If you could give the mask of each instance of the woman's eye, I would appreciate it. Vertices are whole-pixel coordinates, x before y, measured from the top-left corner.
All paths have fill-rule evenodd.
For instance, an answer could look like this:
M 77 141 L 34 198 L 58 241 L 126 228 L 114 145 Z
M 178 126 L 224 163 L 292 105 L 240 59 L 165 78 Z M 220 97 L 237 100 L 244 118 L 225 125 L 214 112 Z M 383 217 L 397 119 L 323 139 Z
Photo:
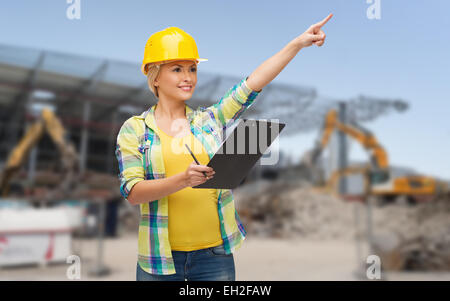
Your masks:
M 179 72 L 181 70 L 178 66 L 177 68 L 173 69 L 173 71 Z M 191 72 L 196 72 L 197 69 L 195 68 L 191 68 Z

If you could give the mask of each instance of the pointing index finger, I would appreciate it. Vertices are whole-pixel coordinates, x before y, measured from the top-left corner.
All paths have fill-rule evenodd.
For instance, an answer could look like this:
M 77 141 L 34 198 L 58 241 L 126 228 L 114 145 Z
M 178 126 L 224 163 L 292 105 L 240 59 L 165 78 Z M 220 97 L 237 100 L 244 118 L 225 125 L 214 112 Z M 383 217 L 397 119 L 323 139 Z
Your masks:
M 316 24 L 316 25 L 320 27 L 324 26 L 333 15 L 331 12 L 326 18 Z

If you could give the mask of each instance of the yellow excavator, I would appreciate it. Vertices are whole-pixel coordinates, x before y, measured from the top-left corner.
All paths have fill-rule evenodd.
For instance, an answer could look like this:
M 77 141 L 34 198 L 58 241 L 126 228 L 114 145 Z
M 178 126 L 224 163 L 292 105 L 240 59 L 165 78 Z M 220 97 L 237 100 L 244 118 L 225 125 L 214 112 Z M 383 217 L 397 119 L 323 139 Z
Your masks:
M 337 110 L 330 110 L 327 114 L 323 125 L 321 138 L 316 143 L 315 147 L 303 157 L 302 162 L 310 169 L 312 182 L 317 186 L 321 186 L 334 193 L 337 194 L 336 184 L 341 177 L 356 173 L 362 174 L 364 179 L 366 189 L 365 190 L 369 195 L 374 196 L 382 203 L 387 203 L 401 199 L 413 203 L 419 201 L 427 201 L 440 196 L 448 194 L 449 189 L 448 184 L 435 178 L 421 175 L 414 175 L 392 178 L 390 174 L 388 156 L 386 152 L 371 132 L 355 123 L 343 123 L 339 121 Z M 318 166 L 318 160 L 323 150 L 328 144 L 334 130 L 339 130 L 359 142 L 370 154 L 370 163 L 363 166 L 352 166 L 339 170 L 334 171 L 329 179 L 325 182 L 323 172 Z
M 63 174 L 59 185 L 48 194 L 46 198 L 51 199 L 57 196 L 63 196 L 70 190 L 77 180 L 77 170 L 78 156 L 73 144 L 65 139 L 65 129 L 60 121 L 51 110 L 44 108 L 41 113 L 41 118 L 31 125 L 27 130 L 25 134 L 11 152 L 7 160 L 3 171 L 1 175 L 0 184 L 0 190 L 2 197 L 6 197 L 9 193 L 9 183 L 15 173 L 19 170 L 26 160 L 30 151 L 39 141 L 45 132 L 47 132 L 56 146 L 60 154 L 62 174 Z

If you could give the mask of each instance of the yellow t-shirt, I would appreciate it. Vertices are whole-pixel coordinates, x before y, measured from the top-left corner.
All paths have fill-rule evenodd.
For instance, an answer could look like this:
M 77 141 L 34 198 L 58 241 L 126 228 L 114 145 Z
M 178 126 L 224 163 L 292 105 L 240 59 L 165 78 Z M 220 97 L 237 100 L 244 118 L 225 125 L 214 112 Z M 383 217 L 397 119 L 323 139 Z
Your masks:
M 217 207 L 217 194 L 216 189 L 204 189 L 187 187 L 168 196 L 169 211 L 168 216 L 168 223 L 169 239 L 172 250 L 183 251 L 190 251 L 217 246 L 223 243 L 220 232 L 220 222 Z M 200 141 L 199 142 L 191 132 L 183 137 L 172 137 L 165 133 L 158 126 L 157 133 L 161 140 L 166 178 L 185 171 L 194 160 L 187 149 L 184 144 L 187 144 L 201 165 L 205 165 L 209 162 L 209 157 Z

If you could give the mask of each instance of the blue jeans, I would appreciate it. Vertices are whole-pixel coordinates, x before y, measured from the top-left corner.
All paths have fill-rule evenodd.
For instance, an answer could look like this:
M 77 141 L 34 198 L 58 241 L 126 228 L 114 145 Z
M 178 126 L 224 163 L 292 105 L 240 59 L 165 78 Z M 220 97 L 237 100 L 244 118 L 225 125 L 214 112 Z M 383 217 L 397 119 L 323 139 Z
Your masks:
M 172 251 L 172 254 L 176 271 L 176 274 L 166 275 L 157 275 L 148 273 L 141 268 L 137 263 L 136 280 L 139 281 L 223 281 L 235 281 L 235 267 L 233 254 L 225 254 L 225 250 L 223 244 L 218 246 L 192 251 Z

